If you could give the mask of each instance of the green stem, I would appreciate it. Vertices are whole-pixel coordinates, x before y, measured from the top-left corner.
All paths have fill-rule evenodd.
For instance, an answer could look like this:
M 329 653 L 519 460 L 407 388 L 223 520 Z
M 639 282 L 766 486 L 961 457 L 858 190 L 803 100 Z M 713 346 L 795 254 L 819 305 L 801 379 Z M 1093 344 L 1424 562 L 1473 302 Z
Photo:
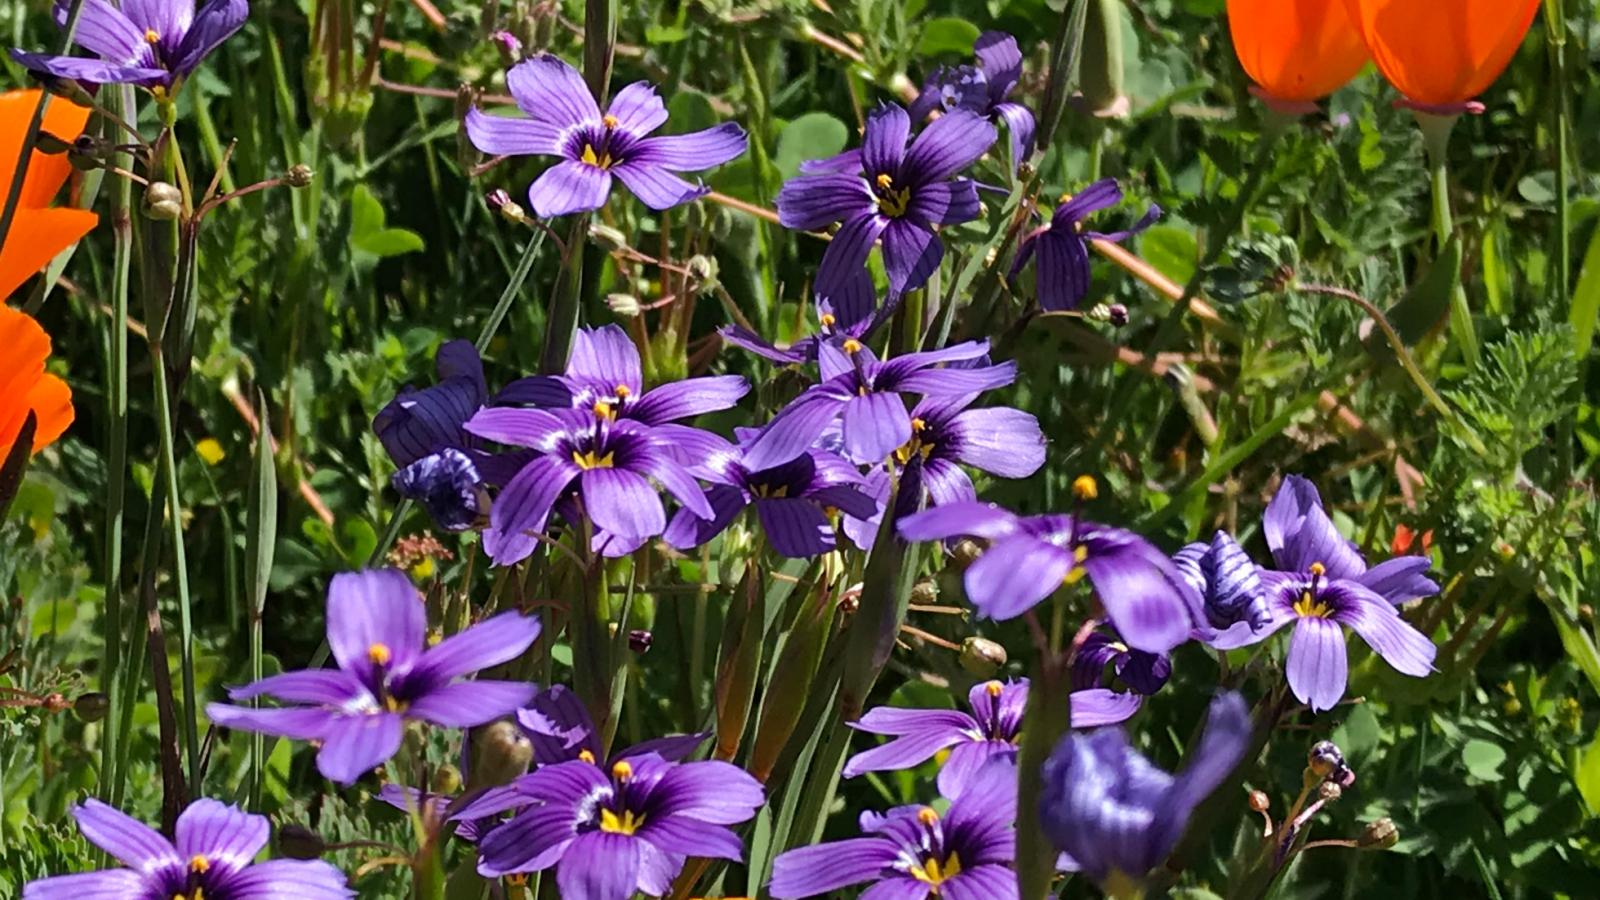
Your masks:
M 527 245 L 505 289 L 500 296 L 481 330 L 475 345 L 480 354 L 485 353 L 516 298 L 532 267 L 548 233 L 543 229 L 537 229 Z
M 556 375 L 564 371 L 580 320 L 580 311 L 584 263 L 584 253 L 590 216 L 583 214 L 575 217 L 565 251 L 556 290 L 552 297 L 546 321 L 545 343 L 541 353 L 540 372 L 547 375 Z
M 1437 248 L 1441 250 L 1454 232 L 1454 224 L 1449 195 L 1448 163 L 1447 152 L 1449 136 L 1458 115 L 1437 115 L 1416 111 L 1415 117 L 1422 131 L 1429 162 L 1432 197 L 1432 224 Z M 1453 337 L 1459 345 L 1467 366 L 1476 368 L 1480 360 L 1479 346 L 1466 293 L 1458 277 L 1450 295 L 1450 325 Z
M 1063 701 L 1069 688 L 1065 685 L 1066 657 L 1040 659 L 1026 708 L 1017 763 L 1019 798 L 1038 798 L 1043 792 L 1042 767 L 1059 738 L 1068 729 L 1071 705 Z M 1055 871 L 1056 852 L 1044 835 L 1036 814 L 1036 803 L 1019 802 L 1016 853 L 1020 900 L 1044 900 L 1048 895 Z
M 188 764 L 191 796 L 200 796 L 200 762 L 197 719 L 193 632 L 182 519 L 183 512 L 176 465 L 173 410 L 164 364 L 164 353 L 159 344 L 152 344 L 151 349 L 161 468 L 166 487 L 168 525 L 173 546 L 174 576 L 179 611 L 180 653 L 184 714 L 182 723 Z
M 585 590 L 581 608 L 574 610 L 568 625 L 571 645 L 574 689 L 590 714 L 592 720 L 603 736 L 614 733 L 615 727 L 611 714 L 613 659 L 610 625 L 609 587 L 604 556 L 589 552 L 583 575 Z M 579 537 L 584 548 L 592 546 L 592 525 L 586 520 Z M 603 739 L 601 748 L 608 749 Z
M 15 216 L 31 158 L 48 107 L 53 96 L 46 90 L 41 95 L 18 152 L 18 157 L 12 169 L 11 178 L 0 215 L 0 246 L 4 246 Z M 61 54 L 69 55 L 73 46 L 83 0 L 72 0 L 66 23 Z

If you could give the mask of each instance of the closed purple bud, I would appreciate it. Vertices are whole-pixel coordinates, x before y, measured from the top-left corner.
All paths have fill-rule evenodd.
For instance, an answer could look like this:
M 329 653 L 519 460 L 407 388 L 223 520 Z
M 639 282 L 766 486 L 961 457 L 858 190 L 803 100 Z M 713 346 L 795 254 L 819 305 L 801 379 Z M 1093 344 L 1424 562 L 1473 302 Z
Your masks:
M 649 651 L 653 644 L 653 635 L 651 631 L 644 629 L 634 629 L 629 632 L 628 641 L 630 649 L 637 654 L 643 654 Z
M 500 53 L 503 64 L 510 65 L 518 61 L 521 57 L 522 43 L 515 35 L 505 30 L 500 30 L 490 34 L 490 38 Z
M 1118 303 L 1113 303 L 1108 308 L 1108 322 L 1115 327 L 1121 327 L 1126 325 L 1129 320 L 1129 313 L 1128 309 L 1124 304 Z
M 487 508 L 479 473 L 471 458 L 460 450 L 447 449 L 419 459 L 396 472 L 392 479 L 395 489 L 401 496 L 420 502 L 440 527 L 454 531 L 468 530 L 478 521 Z

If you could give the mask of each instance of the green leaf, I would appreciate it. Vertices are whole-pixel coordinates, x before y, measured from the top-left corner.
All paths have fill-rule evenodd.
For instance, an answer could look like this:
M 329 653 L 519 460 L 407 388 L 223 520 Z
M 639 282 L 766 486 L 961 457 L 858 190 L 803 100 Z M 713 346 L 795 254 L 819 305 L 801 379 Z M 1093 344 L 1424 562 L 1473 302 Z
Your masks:
M 358 236 L 352 235 L 352 245 L 354 249 L 380 257 L 389 257 L 423 250 L 425 245 L 420 235 L 407 229 L 395 228 L 385 228 L 378 231 Z
M 1585 359 L 1591 349 L 1597 317 L 1600 317 L 1600 228 L 1595 228 L 1584 257 L 1580 275 L 1572 297 L 1569 321 L 1573 328 L 1576 351 L 1578 359 Z
M 386 214 L 381 204 L 367 186 L 359 183 L 352 191 L 350 200 L 351 214 L 351 227 L 350 231 L 353 243 L 357 237 L 383 229 L 386 219 Z
M 1573 775 L 1580 794 L 1590 815 L 1600 815 L 1600 730 L 1595 737 L 1578 755 Z
M 1480 780 L 1491 781 L 1498 778 L 1499 768 L 1506 758 L 1506 751 L 1498 745 L 1481 739 L 1470 739 L 1462 747 L 1462 757 L 1464 765 L 1471 776 Z
M 979 27 L 966 20 L 955 17 L 939 17 L 930 20 L 926 23 L 916 51 L 918 56 L 936 56 L 942 54 L 952 54 L 965 55 L 970 54 L 980 33 Z
M 1193 275 L 1198 253 L 1198 246 L 1193 233 L 1186 229 L 1171 225 L 1159 225 L 1149 228 L 1140 240 L 1140 252 L 1142 256 L 1164 274 L 1180 284 L 1186 283 Z
M 265 397 L 258 395 L 257 418 L 261 425 L 253 455 L 253 476 L 248 487 L 245 574 L 246 599 L 250 612 L 259 617 L 265 605 L 276 545 L 277 523 L 277 478 L 268 423 L 272 421 L 269 416 Z
M 778 138 L 775 164 L 784 178 L 794 177 L 801 163 L 834 155 L 843 150 L 848 140 L 849 132 L 847 126 L 835 116 L 822 112 L 811 112 L 800 116 L 784 127 Z

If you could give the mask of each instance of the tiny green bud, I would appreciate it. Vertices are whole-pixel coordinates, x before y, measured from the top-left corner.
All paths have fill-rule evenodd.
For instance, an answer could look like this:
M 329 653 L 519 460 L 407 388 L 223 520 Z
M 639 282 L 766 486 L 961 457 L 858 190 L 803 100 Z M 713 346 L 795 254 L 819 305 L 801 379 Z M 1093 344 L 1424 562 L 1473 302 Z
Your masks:
M 963 640 L 959 658 L 960 664 L 965 671 L 980 677 L 990 677 L 1006 664 L 1008 657 L 1007 651 L 1001 644 L 985 638 L 973 636 Z
M 706 255 L 696 254 L 688 260 L 686 267 L 690 276 L 702 290 L 708 289 L 717 283 L 719 268 L 715 259 Z
M 284 175 L 284 182 L 293 188 L 303 188 L 309 186 L 316 175 L 310 166 L 300 163 L 290 167 Z
M 151 182 L 144 191 L 142 203 L 144 213 L 148 218 L 159 221 L 169 221 L 177 219 L 183 213 L 182 195 L 178 188 L 166 182 Z
M 73 704 L 74 711 L 78 718 L 85 722 L 95 722 L 103 719 L 108 710 L 108 699 L 105 694 L 98 692 L 91 692 L 80 695 L 76 698 Z
M 326 841 L 315 831 L 302 825 L 290 823 L 280 826 L 278 833 L 279 849 L 284 857 L 299 860 L 314 860 L 320 858 L 326 849 Z

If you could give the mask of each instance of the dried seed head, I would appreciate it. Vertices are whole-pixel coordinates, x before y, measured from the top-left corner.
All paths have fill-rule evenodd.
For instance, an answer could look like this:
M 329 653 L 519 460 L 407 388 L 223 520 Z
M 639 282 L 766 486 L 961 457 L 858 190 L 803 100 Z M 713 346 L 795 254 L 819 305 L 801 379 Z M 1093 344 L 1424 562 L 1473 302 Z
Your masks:
M 1342 788 L 1337 782 L 1331 781 L 1325 781 L 1319 786 L 1318 791 L 1319 798 L 1325 801 L 1330 802 L 1338 800 L 1342 795 Z
M 631 294 L 621 293 L 607 294 L 606 303 L 616 317 L 629 318 L 638 316 L 643 311 L 643 307 L 639 299 Z
M 959 660 L 962 668 L 968 672 L 981 677 L 990 677 L 1008 662 L 1008 654 L 1004 647 L 996 642 L 982 637 L 972 636 L 963 640 Z
M 309 186 L 315 178 L 315 172 L 310 166 L 300 163 L 290 167 L 284 175 L 284 182 L 293 188 L 303 188 Z
M 1398 828 L 1390 817 L 1382 817 L 1366 825 L 1357 841 L 1357 847 L 1363 849 L 1387 849 L 1393 847 L 1399 841 Z
M 922 605 L 932 604 L 938 600 L 938 589 L 932 578 L 924 578 L 917 581 L 913 586 L 910 598 L 910 602 Z
M 969 539 L 962 539 L 956 543 L 952 549 L 952 556 L 956 566 L 964 570 L 977 560 L 982 554 L 982 549 L 976 542 Z

